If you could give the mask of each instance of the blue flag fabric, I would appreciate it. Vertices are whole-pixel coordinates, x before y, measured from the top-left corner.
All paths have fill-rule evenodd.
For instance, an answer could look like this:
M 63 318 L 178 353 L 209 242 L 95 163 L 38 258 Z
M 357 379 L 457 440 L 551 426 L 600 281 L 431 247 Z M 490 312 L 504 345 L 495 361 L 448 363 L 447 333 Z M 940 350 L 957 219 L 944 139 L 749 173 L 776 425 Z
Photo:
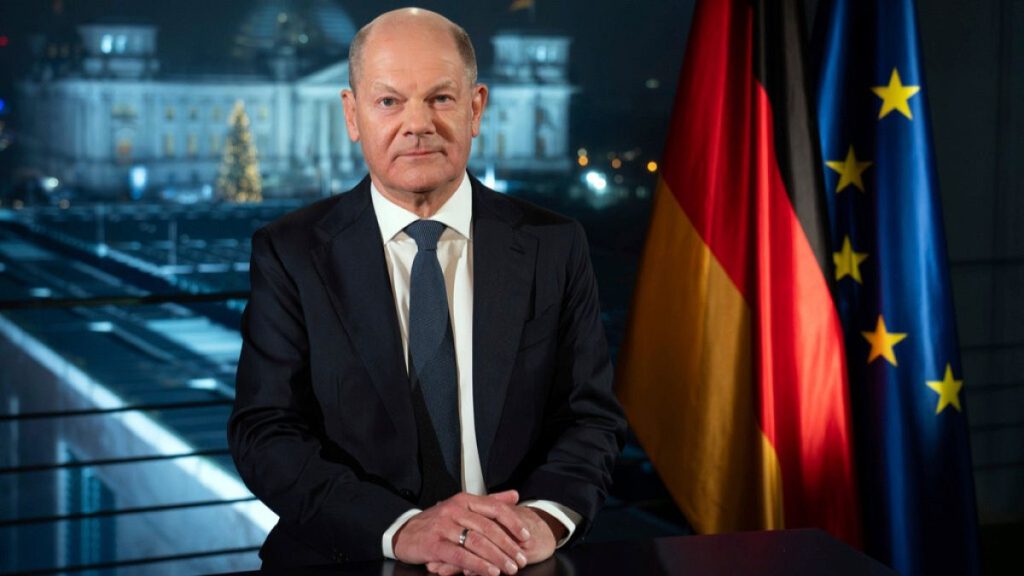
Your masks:
M 818 116 L 831 235 L 837 300 L 846 340 L 866 551 L 903 574 L 978 574 L 979 568 L 976 510 L 964 392 L 928 112 L 927 96 L 913 0 L 826 0 L 820 5 L 815 33 Z

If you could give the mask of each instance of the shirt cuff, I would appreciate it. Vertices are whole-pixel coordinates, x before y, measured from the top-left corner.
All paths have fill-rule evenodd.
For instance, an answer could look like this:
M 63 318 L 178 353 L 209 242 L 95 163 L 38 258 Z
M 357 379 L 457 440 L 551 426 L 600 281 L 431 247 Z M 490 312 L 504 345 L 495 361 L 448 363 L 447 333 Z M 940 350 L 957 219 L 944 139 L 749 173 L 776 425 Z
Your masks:
M 393 548 L 393 540 L 394 536 L 403 525 L 411 518 L 423 510 L 414 508 L 407 511 L 398 517 L 383 534 L 382 539 L 382 544 L 383 556 L 388 559 L 396 560 Z
M 562 547 L 572 536 L 576 528 L 578 523 L 582 520 L 582 516 L 569 508 L 555 502 L 546 500 L 530 500 L 519 504 L 541 510 L 551 515 L 563 525 L 567 530 L 566 535 L 556 543 L 556 549 Z

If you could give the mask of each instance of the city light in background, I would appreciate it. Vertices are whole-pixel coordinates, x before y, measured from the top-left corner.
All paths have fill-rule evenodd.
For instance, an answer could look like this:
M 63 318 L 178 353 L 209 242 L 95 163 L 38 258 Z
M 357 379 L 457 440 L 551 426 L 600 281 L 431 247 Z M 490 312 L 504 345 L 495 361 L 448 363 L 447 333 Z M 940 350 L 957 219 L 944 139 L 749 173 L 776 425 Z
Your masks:
M 585 181 L 592 191 L 599 195 L 603 195 L 607 192 L 608 185 L 606 175 L 600 172 L 591 170 L 585 173 L 584 178 Z

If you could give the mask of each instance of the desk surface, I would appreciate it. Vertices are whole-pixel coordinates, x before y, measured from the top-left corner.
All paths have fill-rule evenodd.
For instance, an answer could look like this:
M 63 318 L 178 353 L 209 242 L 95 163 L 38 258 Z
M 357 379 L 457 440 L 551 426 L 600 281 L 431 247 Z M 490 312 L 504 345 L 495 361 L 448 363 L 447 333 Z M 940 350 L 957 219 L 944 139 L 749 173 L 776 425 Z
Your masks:
M 528 567 L 519 573 L 523 576 L 592 576 L 634 574 L 649 576 L 748 574 L 760 576 L 783 575 L 794 576 L 827 574 L 837 576 L 895 575 L 890 569 L 819 530 L 766 531 L 707 536 L 684 536 L 641 541 L 630 541 L 587 544 L 562 552 L 544 563 Z M 387 561 L 379 561 L 356 564 L 240 573 L 235 576 L 254 576 L 259 574 L 381 576 L 423 575 L 427 573 L 424 569 Z

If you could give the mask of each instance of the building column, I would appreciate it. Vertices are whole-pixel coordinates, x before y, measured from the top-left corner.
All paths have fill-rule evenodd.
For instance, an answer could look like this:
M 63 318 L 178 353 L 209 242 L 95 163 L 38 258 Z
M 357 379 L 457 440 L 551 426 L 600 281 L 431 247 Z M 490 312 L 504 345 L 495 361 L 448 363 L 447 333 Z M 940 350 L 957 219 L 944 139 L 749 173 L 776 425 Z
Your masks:
M 318 113 L 318 148 L 320 181 L 321 193 L 325 196 L 330 195 L 332 178 L 329 139 L 330 127 L 328 111 L 325 101 L 317 101 Z
M 336 146 L 340 153 L 339 168 L 343 176 L 351 176 L 355 169 L 353 157 L 352 143 L 349 139 L 345 122 L 345 117 L 343 108 L 335 105 L 336 115 L 335 130 Z

